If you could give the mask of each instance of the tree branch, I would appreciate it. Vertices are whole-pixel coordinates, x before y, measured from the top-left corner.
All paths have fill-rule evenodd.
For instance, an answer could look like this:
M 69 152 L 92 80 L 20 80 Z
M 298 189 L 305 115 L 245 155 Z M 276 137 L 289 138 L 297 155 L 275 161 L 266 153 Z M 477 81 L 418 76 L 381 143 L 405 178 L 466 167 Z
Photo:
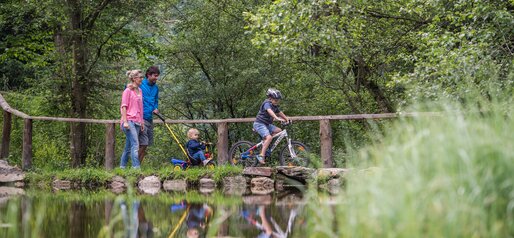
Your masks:
M 128 20 L 116 28 L 100 45 L 97 49 L 97 51 L 95 57 L 89 68 L 86 72 L 86 75 L 89 75 L 93 67 L 97 62 L 101 55 L 102 49 L 105 44 L 115 35 L 121 31 L 126 25 L 130 23 L 130 20 Z
M 106 6 L 110 4 L 112 0 L 104 0 L 98 4 L 93 12 L 90 13 L 83 21 L 85 28 L 83 29 L 91 29 L 93 26 L 96 20 Z

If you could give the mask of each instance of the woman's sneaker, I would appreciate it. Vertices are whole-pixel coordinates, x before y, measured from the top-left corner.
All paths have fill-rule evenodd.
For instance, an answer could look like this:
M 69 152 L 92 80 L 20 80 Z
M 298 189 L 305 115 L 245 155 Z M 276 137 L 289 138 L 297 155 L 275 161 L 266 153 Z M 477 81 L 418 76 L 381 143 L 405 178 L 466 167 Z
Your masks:
M 257 155 L 256 157 L 259 163 L 261 164 L 265 164 L 264 158 L 260 155 Z

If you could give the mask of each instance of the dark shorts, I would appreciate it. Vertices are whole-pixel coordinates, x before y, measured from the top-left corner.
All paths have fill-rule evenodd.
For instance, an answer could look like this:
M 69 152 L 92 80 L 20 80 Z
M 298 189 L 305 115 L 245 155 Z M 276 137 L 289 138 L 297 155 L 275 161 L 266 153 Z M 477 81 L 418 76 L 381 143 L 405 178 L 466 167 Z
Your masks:
M 149 146 L 153 145 L 153 139 L 154 135 L 153 126 L 153 122 L 151 121 L 144 120 L 144 129 L 143 131 L 139 133 L 139 145 L 142 146 Z

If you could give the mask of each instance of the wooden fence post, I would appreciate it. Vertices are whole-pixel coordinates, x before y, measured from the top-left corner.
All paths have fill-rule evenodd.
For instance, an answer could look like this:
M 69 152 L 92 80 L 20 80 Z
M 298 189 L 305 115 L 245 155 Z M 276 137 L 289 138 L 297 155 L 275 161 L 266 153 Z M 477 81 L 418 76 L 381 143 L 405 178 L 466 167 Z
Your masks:
M 324 167 L 327 168 L 333 167 L 332 156 L 332 147 L 333 143 L 332 138 L 332 131 L 330 123 L 330 120 L 320 120 L 320 148 L 321 158 L 323 162 Z
M 218 165 L 225 164 L 228 160 L 229 155 L 228 154 L 228 126 L 226 122 L 221 122 L 223 123 L 217 123 L 217 135 L 218 139 L 217 144 L 217 152 L 218 154 L 217 159 Z
M 32 119 L 25 118 L 27 119 L 24 119 L 23 142 L 22 157 L 22 168 L 23 170 L 27 170 L 31 168 L 32 164 Z
M 0 158 L 7 158 L 9 155 L 9 151 L 11 132 L 12 118 L 11 116 L 12 114 L 6 111 L 3 111 L 3 125 L 2 138 L 2 142 L 0 154 Z
M 111 170 L 114 168 L 115 150 L 115 130 L 116 124 L 106 124 L 105 143 L 105 158 L 104 165 L 107 170 Z

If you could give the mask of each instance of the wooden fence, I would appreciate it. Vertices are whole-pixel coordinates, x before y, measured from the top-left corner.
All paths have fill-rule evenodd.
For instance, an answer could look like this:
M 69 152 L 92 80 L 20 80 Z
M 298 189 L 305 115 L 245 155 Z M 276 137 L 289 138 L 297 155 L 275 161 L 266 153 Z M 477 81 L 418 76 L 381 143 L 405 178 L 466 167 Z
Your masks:
M 113 169 L 115 158 L 115 129 L 117 124 L 119 124 L 119 119 L 113 120 L 104 120 L 73 118 L 46 117 L 40 116 L 31 116 L 10 107 L 0 93 L 0 105 L 3 110 L 3 120 L 2 143 L 0 149 L 0 158 L 5 158 L 9 156 L 9 150 L 11 131 L 12 115 L 22 118 L 24 122 L 22 154 L 22 169 L 26 170 L 32 167 L 32 144 L 33 120 L 48 121 L 54 121 L 70 123 L 77 123 L 79 122 L 97 124 L 105 124 L 106 128 L 105 135 L 105 157 L 104 164 L 106 169 Z M 333 163 L 332 158 L 332 131 L 330 121 L 337 120 L 373 120 L 400 117 L 395 113 L 385 113 L 383 114 L 367 114 L 345 115 L 311 116 L 303 116 L 289 117 L 294 121 L 319 121 L 320 127 L 319 131 L 320 139 L 320 156 L 323 163 L 324 167 L 332 167 Z M 191 124 L 195 123 L 202 124 L 216 124 L 218 140 L 216 144 L 218 153 L 217 161 L 222 164 L 226 163 L 228 159 L 229 142 L 228 137 L 228 123 L 246 123 L 253 122 L 255 118 L 232 118 L 230 119 L 198 120 L 166 120 L 166 123 L 175 124 Z M 423 115 L 433 115 L 434 113 L 428 112 L 423 113 L 404 113 L 400 116 L 405 116 L 409 117 Z M 155 120 L 154 123 L 162 123 L 162 121 Z

